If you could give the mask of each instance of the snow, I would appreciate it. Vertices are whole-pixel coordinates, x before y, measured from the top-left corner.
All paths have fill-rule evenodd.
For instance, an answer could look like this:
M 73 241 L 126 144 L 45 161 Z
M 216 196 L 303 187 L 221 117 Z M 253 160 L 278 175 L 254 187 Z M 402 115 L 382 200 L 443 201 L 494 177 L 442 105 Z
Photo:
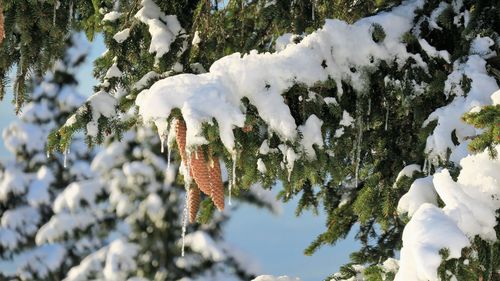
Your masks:
M 412 216 L 418 209 L 422 204 L 428 203 L 437 206 L 437 194 L 434 188 L 432 175 L 427 177 L 421 178 L 415 180 L 410 187 L 409 191 L 400 198 L 399 202 L 397 207 L 398 213 L 408 213 L 409 216 Z
M 19 242 L 23 241 L 23 239 L 21 235 L 17 232 L 13 230 L 8 228 L 0 227 L 0 244 L 2 248 L 12 250 L 16 248 L 19 243 Z
M 470 245 L 469 239 L 462 233 L 453 220 L 446 215 L 441 209 L 431 204 L 425 203 L 417 210 L 410 221 L 406 226 L 403 232 L 403 245 L 400 256 L 400 268 L 395 277 L 395 281 L 438 281 L 437 270 L 442 261 L 439 251 L 445 248 L 450 252 L 448 258 L 460 258 L 462 248 Z
M 46 140 L 46 138 L 48 131 L 41 129 L 38 125 L 27 123 L 14 122 L 10 124 L 3 130 L 2 135 L 4 142 L 5 147 L 12 153 L 15 154 L 19 147 L 24 145 L 28 153 L 31 153 L 40 151 L 44 151 Z
M 444 204 L 444 208 L 441 209 L 432 204 L 424 203 L 418 208 L 405 228 L 403 235 L 403 247 L 401 251 L 401 268 L 396 277 L 395 281 L 410 280 L 422 281 L 427 280 L 437 280 L 437 269 L 442 260 L 439 254 L 440 249 L 447 248 L 450 252 L 449 258 L 459 258 L 463 247 L 469 246 L 469 239 L 473 239 L 477 235 L 484 239 L 493 241 L 497 239 L 494 227 L 497 223 L 495 215 L 500 206 L 500 159 L 491 159 L 487 151 L 474 155 L 470 155 L 462 159 L 460 163 L 462 169 L 455 183 L 446 169 L 434 174 L 432 178 L 432 183 L 435 187 L 435 191 Z M 420 195 L 410 189 L 409 193 L 402 197 L 411 196 L 416 201 L 420 200 L 425 196 L 416 196 L 411 194 Z M 495 149 L 500 152 L 500 148 L 498 144 Z M 425 183 L 430 187 L 430 183 Z
M 319 149 L 323 149 L 323 140 L 322 136 L 321 127 L 323 123 L 317 116 L 313 114 L 306 120 L 305 124 L 298 127 L 298 129 L 302 136 L 301 141 L 302 146 L 306 155 L 310 159 L 316 159 L 316 154 L 314 150 L 313 145 L 317 145 Z
M 170 46 L 180 34 L 185 32 L 181 26 L 175 15 L 165 15 L 157 5 L 151 0 L 142 0 L 141 2 L 142 8 L 136 13 L 135 18 L 149 26 L 149 32 L 151 35 L 151 42 L 149 50 L 150 53 L 156 53 L 156 59 L 160 59 L 162 56 L 170 51 Z
M 125 280 L 129 273 L 137 269 L 136 256 L 138 254 L 139 246 L 120 239 L 112 242 L 109 246 L 108 252 L 107 252 L 105 265 L 103 271 L 104 277 L 108 280 Z
M 126 40 L 127 40 L 130 34 L 130 28 L 127 28 L 123 30 L 116 33 L 113 37 L 114 40 L 118 43 L 122 43 Z
M 22 172 L 17 169 L 8 167 L 3 173 L 2 178 L 0 182 L 0 202 L 6 202 L 9 198 L 10 195 L 16 195 L 23 194 L 27 187 L 27 179 Z
M 482 37 L 479 35 L 473 40 L 472 40 L 470 48 L 470 54 L 475 54 L 479 55 L 485 59 L 491 58 L 492 57 L 496 55 L 496 51 L 492 50 L 491 47 L 495 45 L 495 42 L 489 37 Z
M 273 213 L 277 214 L 281 214 L 283 210 L 283 207 L 280 201 L 279 201 L 271 190 L 264 189 L 260 184 L 254 184 L 249 187 L 249 192 L 254 194 L 259 200 L 266 204 L 270 206 Z
M 31 206 L 25 205 L 26 206 L 21 206 L 14 209 L 10 209 L 4 212 L 1 218 L 1 227 L 10 229 L 14 230 L 23 235 L 29 235 L 33 234 L 37 231 L 41 218 L 40 214 L 37 209 Z
M 431 57 L 436 57 L 444 59 L 447 63 L 450 63 L 450 54 L 445 50 L 439 50 L 441 51 L 436 50 L 436 48 L 430 45 L 425 39 L 421 38 L 417 41 L 419 41 L 420 45 L 425 52 Z
M 122 72 L 121 71 L 118 67 L 116 62 L 114 62 L 111 67 L 110 67 L 106 73 L 105 78 L 119 78 L 122 76 Z M 121 35 L 117 37 L 120 39 L 126 40 L 125 39 L 123 34 L 120 34 Z M 128 36 L 128 32 L 126 32 L 127 38 Z M 118 41 L 115 37 L 117 36 L 115 35 L 114 39 Z M 119 33 L 117 33 L 118 36 Z M 120 43 L 122 42 L 117 42 Z
M 431 14 L 429 20 L 428 18 L 429 26 L 429 27 L 433 29 L 442 30 L 442 28 L 438 25 L 437 20 L 438 22 L 438 17 L 442 14 L 444 10 L 448 8 L 450 6 L 449 4 L 445 2 L 441 2 L 437 9 L 434 10 Z
M 330 105 L 330 104 L 334 105 L 338 105 L 338 104 L 337 100 L 333 97 L 326 97 L 323 99 L 326 104 Z
M 97 180 L 93 179 L 91 180 L 74 182 L 67 186 L 62 193 L 58 195 L 53 204 L 53 209 L 55 213 L 60 213 L 64 211 L 77 211 L 83 208 L 88 208 L 88 206 L 94 206 L 96 197 L 103 191 L 103 185 Z
M 184 241 L 185 246 L 189 247 L 194 251 L 199 253 L 205 258 L 217 262 L 222 261 L 226 259 L 226 255 L 209 235 L 205 232 L 200 231 L 196 231 L 185 235 Z
M 462 169 L 458 178 L 457 183 L 453 180 L 446 169 L 434 175 L 434 183 L 437 192 L 445 205 L 443 209 L 445 213 L 453 219 L 461 230 L 470 237 L 478 235 L 487 240 L 493 241 L 497 239 L 494 228 L 497 222 L 496 221 L 495 213 L 500 207 L 500 173 L 500 158 L 491 159 L 486 151 L 479 154 L 464 158 L 460 163 Z M 500 146 L 496 146 L 496 150 L 500 152 Z
M 267 172 L 267 168 L 266 168 L 265 164 L 261 158 L 258 158 L 257 163 L 257 170 L 263 174 L 265 174 Z
M 112 11 L 110 12 L 105 14 L 103 18 L 103 21 L 106 21 L 113 22 L 120 18 L 121 17 L 121 13 L 116 11 Z
M 500 105 L 500 90 L 498 90 L 491 95 L 492 104 L 495 105 Z
M 396 178 L 396 184 L 401 178 L 405 177 L 412 178 L 414 173 L 422 171 L 421 170 L 421 166 L 417 164 L 411 164 L 406 166 L 398 173 L 398 174 Z
M 260 276 L 259 276 L 254 279 L 251 280 L 254 281 L 300 281 L 300 279 L 298 278 L 294 278 L 286 276 L 278 276 L 278 277 L 270 275 L 262 275 Z
M 74 267 L 70 269 L 64 281 L 82 281 L 87 280 L 96 272 L 100 272 L 102 269 L 102 265 L 105 261 L 108 247 L 104 247 L 93 253 L 84 258 L 79 265 Z
M 435 120 L 439 121 L 432 134 L 427 138 L 426 151 L 432 159 L 440 158 L 445 160 L 449 149 L 452 153 L 457 146 L 453 143 L 452 136 L 454 130 L 460 144 L 469 137 L 474 136 L 480 132 L 471 125 L 467 124 L 461 119 L 462 115 L 469 112 L 473 107 L 487 105 L 491 103 L 491 94 L 499 89 L 494 78 L 489 76 L 486 70 L 486 61 L 477 55 L 470 55 L 465 63 L 454 62 L 454 71 L 449 75 L 448 79 L 445 83 L 445 92 L 456 94 L 452 102 L 445 106 L 437 109 L 431 114 L 425 122 L 424 126 Z M 465 97 L 459 84 L 462 74 L 472 79 L 470 90 Z
M 38 171 L 34 180 L 30 183 L 26 197 L 29 204 L 33 206 L 38 206 L 44 204 L 49 204 L 51 199 L 50 197 L 49 190 L 50 185 L 56 180 L 51 170 L 46 166 L 42 166 Z
M 199 45 L 197 44 L 201 43 L 201 39 L 199 35 L 199 32 L 197 31 L 196 30 L 192 40 L 192 45 Z
M 345 110 L 344 109 L 342 116 L 342 120 L 338 123 L 342 126 L 346 127 L 350 127 L 354 126 L 354 118 L 352 118 L 350 114 Z
M 330 77 L 339 84 L 341 80 L 350 81 L 356 91 L 361 91 L 366 87 L 359 71 L 353 74 L 350 70 L 355 66 L 376 66 L 378 60 L 397 58 L 396 62 L 401 65 L 411 56 L 420 66 L 425 67 L 421 57 L 407 52 L 404 44 L 399 42 L 402 35 L 412 27 L 413 11 L 423 5 L 423 1 L 416 0 L 407 2 L 391 11 L 363 19 L 351 25 L 337 20 L 328 20 L 320 30 L 304 38 L 300 43 L 290 46 L 278 53 L 258 53 L 254 50 L 243 56 L 237 53 L 224 57 L 213 64 L 208 73 L 196 75 L 190 74 L 181 74 L 163 79 L 153 84 L 149 90 L 141 91 L 136 100 L 140 114 L 145 122 L 168 118 L 174 108 L 180 109 L 187 126 L 187 146 L 190 147 L 208 143 L 202 135 L 202 123 L 211 123 L 214 117 L 219 125 L 220 139 L 228 151 L 233 153 L 234 147 L 233 127 L 244 127 L 245 116 L 240 107 L 242 98 L 247 97 L 251 104 L 257 108 L 259 114 L 269 127 L 270 131 L 275 132 L 284 141 L 297 139 L 297 127 L 288 107 L 280 95 L 297 82 L 310 86 L 320 81 L 324 81 Z M 386 40 L 376 43 L 371 39 L 370 30 L 374 23 L 380 24 L 386 32 Z M 324 61 L 328 67 L 321 67 Z M 374 58 L 375 62 L 371 63 L 370 58 Z
M 285 33 L 277 38 L 275 42 L 275 50 L 278 52 L 283 50 L 287 48 L 287 46 L 295 44 L 294 40 L 296 37 L 296 35 L 289 33 Z
M 49 221 L 39 229 L 36 235 L 35 240 L 38 245 L 42 245 L 48 242 L 54 242 L 62 238 L 66 235 L 70 235 L 72 233 L 76 230 L 82 230 L 95 223 L 97 219 L 94 216 L 91 212 L 85 211 L 86 212 L 74 213 L 61 213 L 53 215 Z
M 133 89 L 137 90 L 141 90 L 147 87 L 151 80 L 157 79 L 161 75 L 153 71 L 149 71 L 151 72 L 146 73 L 141 79 L 134 84 Z
M 112 95 L 102 90 L 93 94 L 88 100 L 91 107 L 92 113 L 92 119 L 87 125 L 87 135 L 93 137 L 97 136 L 98 132 L 98 121 L 101 116 L 109 118 L 113 116 L 116 112 L 117 101 Z
M 0 260 L 0 273 L 6 276 L 13 276 L 17 274 L 23 279 L 29 279 L 33 280 L 40 279 L 44 279 L 49 276 L 49 273 L 58 269 L 64 260 L 66 252 L 62 245 L 56 244 L 46 244 L 41 246 L 15 255 L 9 260 Z

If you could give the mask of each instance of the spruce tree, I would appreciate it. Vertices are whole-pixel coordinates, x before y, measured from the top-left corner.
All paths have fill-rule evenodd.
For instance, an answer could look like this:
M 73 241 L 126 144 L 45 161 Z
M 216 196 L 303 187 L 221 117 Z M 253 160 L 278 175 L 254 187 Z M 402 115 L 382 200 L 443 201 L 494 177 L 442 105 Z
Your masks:
M 49 150 L 66 150 L 74 133 L 83 129 L 90 144 L 104 141 L 105 135 L 113 132 L 118 136 L 134 125 L 154 123 L 162 140 L 174 129 L 175 120 L 184 120 L 187 125 L 187 151 L 201 152 L 205 160 L 219 156 L 230 168 L 230 182 L 226 194 L 242 194 L 253 182 L 261 182 L 270 189 L 278 180 L 284 183 L 280 198 L 286 202 L 294 196 L 302 196 L 296 213 L 322 207 L 327 214 L 326 229 L 305 251 L 311 255 L 319 246 L 332 244 L 346 236 L 356 223 L 361 225 L 356 237 L 363 243 L 361 249 L 352 255 L 353 263 L 377 266 L 403 247 L 402 256 L 413 248 L 404 245 L 413 236 L 403 234 L 403 229 L 418 229 L 417 225 L 433 233 L 423 218 L 432 218 L 461 242 L 454 245 L 434 243 L 431 260 L 448 260 L 439 267 L 435 263 L 427 269 L 426 276 L 412 276 L 417 280 L 457 278 L 461 280 L 496 278 L 496 243 L 491 234 L 466 230 L 451 213 L 465 211 L 453 207 L 445 187 L 453 184 L 446 180 L 457 178 L 459 186 L 468 186 L 460 179 L 461 159 L 483 159 L 484 155 L 465 157 L 469 138 L 475 138 L 470 147 L 477 150 L 489 148 L 491 156 L 495 156 L 496 108 L 487 108 L 482 114 L 465 116 L 468 121 L 486 129 L 486 135 L 459 120 L 462 114 L 492 104 L 491 94 L 498 89 L 498 45 L 499 31 L 498 3 L 485 0 L 469 1 L 405 1 L 391 8 L 392 1 L 357 1 L 351 5 L 344 1 L 282 1 L 230 1 L 223 3 L 207 1 L 98 2 L 94 19 L 103 19 L 102 27 L 109 50 L 96 64 L 96 75 L 101 81 L 94 96 L 75 116 L 75 121 L 50 136 Z M 122 118 L 119 112 L 124 112 L 134 105 L 138 108 L 138 118 Z M 471 251 L 462 255 L 468 262 L 455 265 L 470 238 Z M 251 50 L 272 51 L 272 46 L 277 46 L 274 54 L 240 54 Z M 424 200 L 413 197 L 422 186 L 429 191 Z M 410 270 L 402 257 L 400 273 Z M 352 23 L 324 20 L 335 16 Z M 487 168 L 497 163 L 492 159 L 482 162 Z M 483 198 L 480 204 L 495 205 Z M 489 225 L 480 231 L 490 231 L 493 226 Z M 374 16 L 356 20 L 373 12 Z M 489 268 L 485 276 L 480 268 Z
M 161 154 L 159 139 L 153 137 L 155 133 L 148 129 L 139 129 L 126 133 L 120 141 L 112 141 L 92 160 L 92 170 L 98 175 L 91 180 L 72 183 L 56 200 L 54 206 L 55 215 L 51 219 L 37 234 L 37 243 L 56 242 L 62 243 L 70 249 L 81 249 L 85 241 L 89 247 L 78 253 L 82 261 L 69 270 L 64 280 L 179 280 L 183 278 L 215 280 L 249 280 L 257 272 L 247 266 L 250 263 L 224 242 L 222 228 L 229 216 L 219 214 L 209 222 L 204 224 L 192 223 L 187 230 L 183 230 L 185 194 L 183 185 L 179 183 L 176 164 L 169 164 L 165 156 Z M 265 206 L 270 206 L 256 196 L 251 199 Z M 187 253 L 183 253 L 183 243 Z M 68 223 L 72 219 L 77 223 Z
M 55 243 L 39 245 L 35 243 L 35 236 L 40 227 L 52 217 L 52 204 L 55 198 L 71 182 L 85 179 L 91 176 L 90 163 L 93 154 L 93 150 L 88 150 L 82 138 L 77 137 L 70 147 L 72 153 L 66 157 L 56 154 L 47 159 L 46 150 L 47 136 L 51 131 L 65 123 L 68 118 L 85 100 L 76 91 L 75 70 L 85 59 L 88 46 L 82 37 L 76 35 L 63 44 L 68 44 L 66 55 L 57 61 L 52 70 L 44 75 L 40 80 L 35 82 L 30 101 L 23 106 L 19 121 L 15 121 L 5 128 L 2 135 L 4 143 L 14 159 L 4 162 L 0 179 L 0 211 L 1 217 L 0 238 L 0 279 L 5 280 L 60 280 L 67 269 L 65 260 L 66 252 L 63 245 Z M 65 165 L 72 167 L 66 169 Z

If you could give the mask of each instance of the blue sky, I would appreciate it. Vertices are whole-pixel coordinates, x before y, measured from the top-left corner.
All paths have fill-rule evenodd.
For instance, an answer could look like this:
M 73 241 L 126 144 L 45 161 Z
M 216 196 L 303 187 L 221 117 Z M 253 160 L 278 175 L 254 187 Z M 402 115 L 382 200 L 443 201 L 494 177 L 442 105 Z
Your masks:
M 312 256 L 303 256 L 303 251 L 316 236 L 324 231 L 325 215 L 316 216 L 307 211 L 298 218 L 294 215 L 297 200 L 293 200 L 283 206 L 283 211 L 281 215 L 274 215 L 266 210 L 247 205 L 243 205 L 231 214 L 231 219 L 226 228 L 226 237 L 228 242 L 252 256 L 258 261 L 264 274 L 285 275 L 300 277 L 302 281 L 319 281 L 331 274 L 336 272 L 341 265 L 348 262 L 348 255 L 358 247 L 351 234 L 346 240 L 331 247 L 324 247 Z M 105 51 L 102 38 L 98 37 L 92 45 L 90 55 L 85 65 L 81 67 L 77 75 L 80 82 L 79 87 L 80 93 L 87 96 L 92 93 L 92 88 L 96 81 L 92 76 L 92 61 Z M 8 93 L 6 99 L 0 103 L 0 131 L 16 118 L 11 104 L 12 94 Z M 5 159 L 9 156 L 1 140 L 0 145 L 0 159 Z M 278 186 L 273 190 L 277 192 Z

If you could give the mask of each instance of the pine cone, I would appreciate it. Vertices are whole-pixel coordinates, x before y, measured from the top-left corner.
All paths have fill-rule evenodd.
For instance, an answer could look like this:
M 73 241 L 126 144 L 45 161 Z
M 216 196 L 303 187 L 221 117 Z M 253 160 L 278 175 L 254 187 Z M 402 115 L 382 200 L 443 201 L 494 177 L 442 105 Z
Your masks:
M 197 153 L 193 153 L 191 156 L 191 169 L 192 175 L 199 189 L 207 195 L 210 196 L 211 192 L 209 173 L 206 160 L 202 149 L 200 146 L 197 150 Z
M 182 120 L 177 120 L 175 127 L 176 131 L 176 141 L 178 146 L 179 152 L 183 162 L 187 165 L 187 158 L 185 149 L 186 145 L 186 125 L 184 121 Z
M 5 35 L 4 21 L 3 8 L 2 1 L 0 0 L 0 45 L 1 45 L 4 39 Z
M 196 185 L 192 184 L 189 190 L 188 200 L 189 200 L 188 204 L 189 210 L 189 222 L 193 224 L 196 220 L 197 214 L 199 210 L 200 204 L 200 191 L 197 187 Z
M 211 158 L 208 164 L 208 168 L 211 190 L 211 195 L 212 200 L 219 211 L 224 211 L 224 186 L 222 180 L 221 173 L 221 169 L 218 157 L 211 157 Z

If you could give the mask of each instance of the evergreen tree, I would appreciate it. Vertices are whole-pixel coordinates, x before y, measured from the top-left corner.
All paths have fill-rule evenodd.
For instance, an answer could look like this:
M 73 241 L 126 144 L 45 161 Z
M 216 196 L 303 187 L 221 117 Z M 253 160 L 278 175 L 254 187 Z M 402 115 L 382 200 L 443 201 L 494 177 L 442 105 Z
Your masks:
M 81 263 L 71 269 L 64 280 L 186 280 L 222 280 L 249 280 L 255 273 L 255 269 L 248 266 L 251 262 L 225 243 L 222 234 L 222 227 L 229 217 L 220 214 L 207 224 L 193 224 L 187 230 L 183 230 L 183 209 L 185 193 L 177 178 L 177 168 L 174 164 L 170 166 L 160 152 L 160 144 L 158 139 L 152 137 L 153 131 L 140 128 L 137 132 L 127 132 L 120 141 L 111 142 L 105 149 L 98 153 L 92 162 L 92 169 L 99 176 L 89 181 L 72 183 L 55 201 L 54 208 L 55 215 L 51 219 L 37 234 L 37 241 L 43 243 L 57 241 L 77 250 L 85 242 L 92 245 L 93 250 L 80 254 L 83 259 Z M 270 207 L 268 203 L 254 196 L 253 200 Z M 182 243 L 186 244 L 186 253 L 181 255 Z M 183 231 L 187 231 L 186 237 L 182 239 Z
M 305 252 L 310 255 L 321 245 L 332 244 L 346 236 L 356 223 L 361 225 L 356 237 L 362 242 L 361 250 L 352 255 L 353 264 L 377 265 L 403 247 L 398 280 L 409 276 L 417 280 L 435 280 L 455 277 L 459 280 L 494 278 L 497 270 L 496 236 L 497 204 L 490 202 L 496 196 L 497 184 L 492 195 L 482 188 L 474 203 L 487 206 L 488 222 L 484 223 L 477 214 L 457 203 L 450 194 L 471 184 L 460 178 L 461 158 L 466 162 L 480 159 L 485 167 L 496 167 L 496 160 L 485 160 L 483 154 L 466 159 L 466 147 L 470 138 L 477 138 L 471 145 L 479 149 L 490 148 L 490 154 L 495 154 L 497 112 L 489 107 L 481 114 L 464 118 L 487 129 L 487 135 L 460 121 L 462 115 L 492 103 L 491 94 L 498 89 L 499 16 L 498 3 L 485 0 L 467 1 L 407 1 L 389 9 L 390 1 L 356 1 L 351 5 L 344 1 L 282 1 L 230 1 L 223 3 L 208 1 L 162 1 L 144 0 L 140 3 L 124 1 L 94 1 L 100 12 L 92 18 L 103 19 L 102 27 L 109 50 L 96 64 L 96 75 L 101 81 L 96 93 L 76 115 L 74 121 L 50 136 L 49 150 L 67 150 L 73 133 L 84 129 L 89 143 L 103 142 L 106 134 L 113 132 L 118 136 L 138 122 L 155 123 L 161 140 L 174 128 L 174 120 L 184 120 L 187 126 L 187 152 L 192 151 L 203 159 L 219 157 L 230 167 L 230 183 L 226 194 L 241 194 L 252 184 L 259 181 L 270 188 L 278 179 L 285 184 L 280 196 L 285 202 L 294 196 L 302 196 L 296 213 L 322 206 L 327 214 L 326 229 Z M 411 230 L 422 229 L 439 237 L 426 219 L 445 229 L 455 243 L 430 238 L 423 243 L 409 243 L 418 240 Z M 468 221 L 482 226 L 473 231 L 453 213 L 471 214 Z M 136 104 L 139 118 L 122 118 L 120 114 Z M 243 56 L 236 51 L 270 51 L 274 42 L 278 52 L 271 54 L 252 52 Z M 339 21 L 323 21 L 330 16 L 344 16 L 352 25 Z M 411 256 L 426 266 L 411 268 Z M 419 255 L 420 246 L 431 250 L 428 255 Z M 461 259 L 470 256 L 469 263 L 456 266 Z M 456 184 L 461 187 L 454 191 L 445 188 Z M 372 12 L 377 15 L 354 21 Z M 203 73 L 199 75 L 179 74 L 182 72 Z M 489 268 L 486 276 L 480 268 Z M 486 184 L 478 178 L 478 185 Z M 485 177 L 495 177 L 485 172 Z M 323 27 L 309 35 L 316 28 Z
M 59 280 L 67 269 L 66 252 L 63 245 L 55 243 L 39 245 L 35 244 L 35 236 L 40 227 L 52 216 L 51 206 L 55 198 L 71 182 L 88 178 L 91 174 L 89 162 L 93 154 L 92 150 L 88 150 L 82 138 L 77 137 L 71 146 L 72 153 L 66 157 L 54 155 L 47 159 L 45 146 L 47 137 L 50 131 L 64 124 L 68 118 L 85 100 L 76 91 L 77 82 L 74 76 L 75 69 L 84 61 L 88 47 L 82 37 L 75 35 L 68 43 L 69 48 L 65 56 L 56 62 L 52 71 L 46 74 L 41 81 L 36 82 L 30 100 L 22 109 L 19 121 L 15 121 L 3 131 L 3 141 L 15 159 L 3 162 L 3 172 L 0 178 L 0 212 L 1 216 L 0 239 L 0 280 Z M 66 164 L 71 165 L 69 169 L 63 168 Z

